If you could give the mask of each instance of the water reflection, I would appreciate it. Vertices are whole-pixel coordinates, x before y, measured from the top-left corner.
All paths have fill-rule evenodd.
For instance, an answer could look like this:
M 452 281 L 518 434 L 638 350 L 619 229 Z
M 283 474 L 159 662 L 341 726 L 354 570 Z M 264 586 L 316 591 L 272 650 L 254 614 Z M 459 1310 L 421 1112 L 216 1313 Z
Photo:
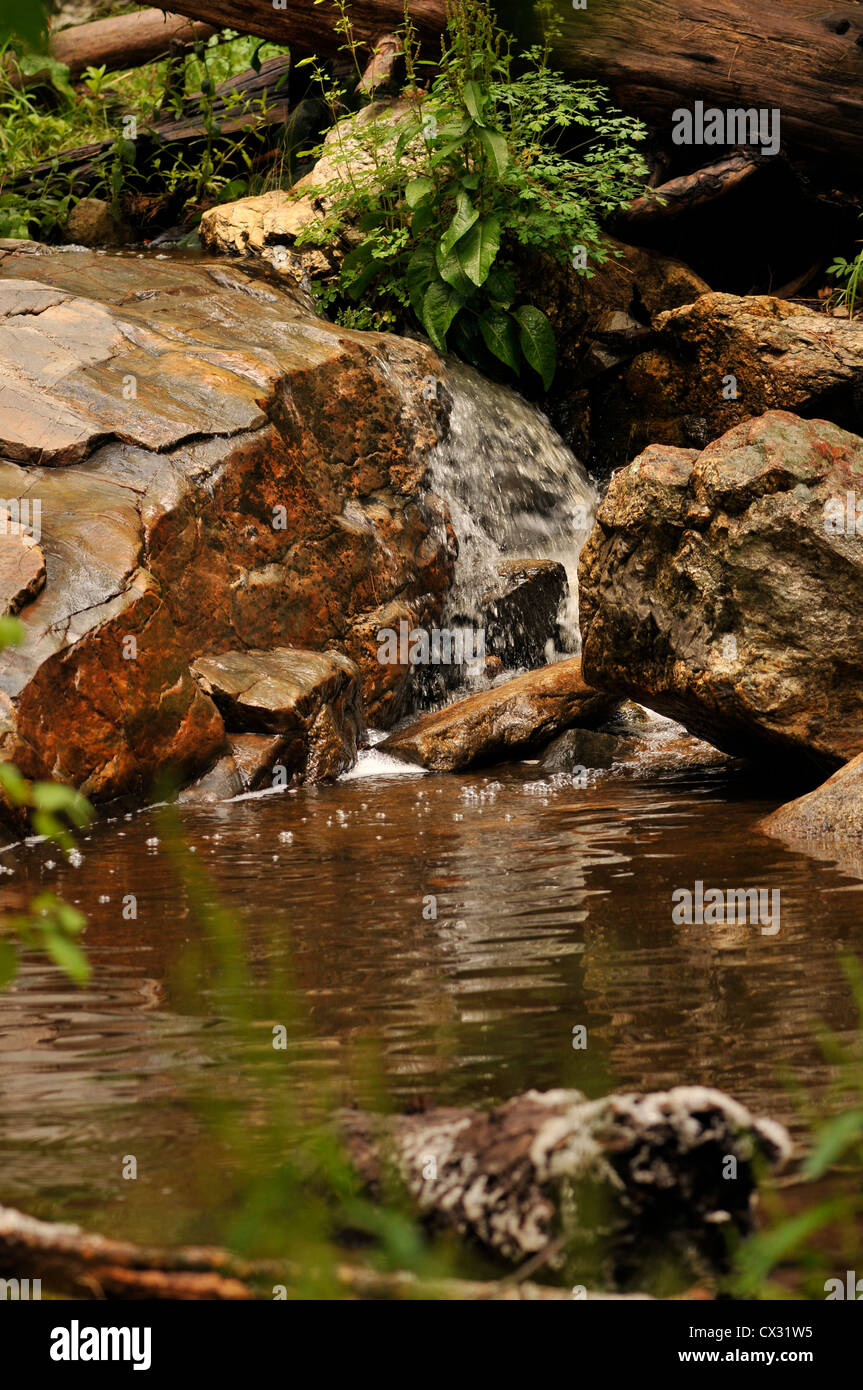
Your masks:
M 189 845 L 239 919 L 262 997 L 269 966 L 292 954 L 296 994 L 308 1017 L 307 1036 L 292 1065 L 305 1086 L 324 1073 L 347 1085 L 346 1053 L 359 1039 L 379 1040 L 396 1100 L 493 1101 L 530 1087 L 575 1085 L 594 1095 L 614 1086 L 646 1089 L 698 1082 L 719 1086 L 758 1111 L 797 1124 L 780 1069 L 818 1089 L 828 1080 L 812 1029 L 823 1018 L 841 1033 L 853 1029 L 855 1011 L 839 964 L 843 950 L 863 954 L 859 866 L 796 853 L 752 831 L 756 819 L 777 804 L 738 776 L 717 770 L 653 782 L 603 779 L 583 789 L 524 765 L 465 777 L 381 777 L 182 812 Z M 41 962 L 27 962 L 14 989 L 0 1000 L 0 1160 L 4 1199 L 49 1216 L 111 1220 L 114 1233 L 153 1240 L 180 1238 L 199 1198 L 202 1132 L 185 1084 L 203 1075 L 214 1090 L 237 1067 L 237 1044 L 213 979 L 201 978 L 194 1013 L 179 1007 L 173 968 L 198 928 L 152 813 L 98 825 L 83 844 L 83 861 L 73 868 L 44 846 L 4 853 L 3 908 L 16 906 L 47 885 L 86 911 L 94 982 L 80 991 Z M 781 932 L 769 938 L 752 926 L 674 926 L 670 895 L 699 879 L 714 887 L 781 889 Z M 122 1156 L 138 1156 L 139 1181 L 119 1181 Z M 573 1026 L 588 1027 L 588 1051 L 572 1050 Z M 136 920 L 122 916 L 129 894 L 136 898 Z

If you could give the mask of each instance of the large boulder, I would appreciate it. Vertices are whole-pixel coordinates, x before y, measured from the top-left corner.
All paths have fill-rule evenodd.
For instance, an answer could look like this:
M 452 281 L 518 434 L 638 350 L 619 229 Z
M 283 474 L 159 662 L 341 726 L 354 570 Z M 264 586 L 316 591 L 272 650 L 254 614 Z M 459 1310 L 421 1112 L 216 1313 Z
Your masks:
M 380 751 L 436 771 L 456 771 L 480 764 L 527 754 L 530 750 L 541 749 L 564 730 L 578 726 L 594 726 L 610 713 L 613 701 L 588 686 L 582 678 L 580 658 L 573 658 L 526 674 L 425 715 L 379 744 Z
M 654 446 L 614 477 L 580 561 L 584 678 L 597 688 L 628 696 L 685 724 L 691 732 L 729 753 L 743 756 L 792 755 L 831 771 L 863 750 L 863 627 L 859 616 L 863 581 L 863 535 L 856 534 L 853 520 L 839 531 L 835 513 L 855 491 L 863 499 L 863 440 L 823 421 L 805 421 L 785 412 L 771 412 L 737 427 L 701 452 Z
M 57 776 L 97 799 L 149 790 L 156 775 L 167 769 L 184 779 L 207 767 L 225 744 L 224 722 L 216 705 L 190 675 L 189 664 L 204 653 L 285 647 L 342 652 L 360 665 L 370 720 L 394 711 L 408 672 L 379 666 L 367 647 L 371 616 L 398 597 L 425 623 L 437 622 L 452 580 L 456 545 L 445 506 L 427 490 L 428 460 L 446 425 L 446 395 L 428 388 L 443 368 L 435 353 L 418 343 L 343 330 L 317 319 L 296 286 L 267 283 L 222 262 L 165 260 L 0 244 L 0 490 L 6 506 L 38 502 L 47 578 L 40 594 L 21 608 L 24 643 L 0 656 L 0 752 L 32 776 Z
M 743 297 L 712 292 L 657 316 L 655 341 L 633 360 L 603 408 L 617 433 L 622 462 L 627 462 L 651 442 L 701 448 L 742 421 L 773 409 L 786 409 L 808 418 L 823 417 L 859 433 L 863 428 L 863 326 L 859 321 L 832 317 L 809 307 L 768 296 Z

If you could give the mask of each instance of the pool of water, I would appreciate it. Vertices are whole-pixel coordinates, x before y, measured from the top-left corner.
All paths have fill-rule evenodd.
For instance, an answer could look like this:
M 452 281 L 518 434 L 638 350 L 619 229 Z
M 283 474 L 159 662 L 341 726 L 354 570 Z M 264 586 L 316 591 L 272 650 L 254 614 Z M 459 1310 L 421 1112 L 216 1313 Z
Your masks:
M 371 752 L 349 779 L 330 787 L 254 797 L 178 812 L 189 857 L 237 922 L 250 971 L 245 1000 L 264 1036 L 289 1019 L 291 1042 L 283 1060 L 285 1090 L 353 1100 L 353 1061 L 367 1043 L 376 1052 L 396 1107 L 434 1102 L 491 1103 L 532 1087 L 576 1086 L 588 1093 L 706 1083 L 799 1130 L 787 1076 L 820 1095 L 830 1078 L 814 1033 L 820 1021 L 849 1034 L 857 1017 L 840 961 L 845 953 L 863 954 L 863 872 L 788 850 L 754 830 L 755 822 L 782 799 L 762 777 L 721 768 L 633 778 L 600 773 L 586 787 L 524 763 L 457 777 L 404 773 Z M 0 1168 L 3 1200 L 47 1218 L 71 1219 L 132 1239 L 169 1242 L 216 1229 L 220 1197 L 210 1170 L 231 1160 L 214 1149 L 191 1089 L 219 1095 L 243 1072 L 244 1096 L 254 1115 L 257 1072 L 243 1069 L 249 1034 L 234 1023 L 223 977 L 204 965 L 190 987 L 177 970 L 205 931 L 158 810 L 101 821 L 85 836 L 75 865 L 45 844 L 13 847 L 0 854 L 2 909 L 17 908 L 47 887 L 85 910 L 93 982 L 79 989 L 40 958 L 25 958 L 18 980 L 0 999 Z M 779 889 L 781 930 L 768 936 L 755 925 L 677 925 L 672 916 L 672 893 L 700 881 L 709 887 Z M 587 1028 L 587 1048 L 573 1049 L 573 1028 Z M 137 1161 L 136 1181 L 121 1176 L 129 1155 Z M 272 984 L 290 961 L 290 983 Z

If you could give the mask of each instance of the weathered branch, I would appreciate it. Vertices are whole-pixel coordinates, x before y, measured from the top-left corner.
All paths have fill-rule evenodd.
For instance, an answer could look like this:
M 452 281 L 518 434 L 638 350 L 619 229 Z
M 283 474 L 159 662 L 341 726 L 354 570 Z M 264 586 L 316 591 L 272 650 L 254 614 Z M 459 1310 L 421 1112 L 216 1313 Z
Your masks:
M 134 67 L 167 55 L 173 42 L 190 48 L 196 41 L 208 38 L 218 30 L 208 22 L 192 22 L 187 16 L 152 8 L 68 28 L 51 35 L 49 41 L 50 55 L 68 67 L 73 78 L 78 76 L 90 65 L 103 66 L 110 71 Z
M 749 179 L 760 168 L 760 161 L 751 153 L 737 153 L 702 168 L 692 173 L 675 178 L 653 189 L 649 195 L 638 198 L 628 205 L 620 215 L 619 222 L 627 224 L 640 223 L 669 218 L 720 198 Z

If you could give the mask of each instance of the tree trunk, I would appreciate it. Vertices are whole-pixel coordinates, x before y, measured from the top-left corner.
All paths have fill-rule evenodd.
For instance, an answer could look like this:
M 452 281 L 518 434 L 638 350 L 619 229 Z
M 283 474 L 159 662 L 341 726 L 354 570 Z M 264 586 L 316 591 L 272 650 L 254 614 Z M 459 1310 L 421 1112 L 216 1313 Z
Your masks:
M 186 16 L 155 9 L 146 9 L 132 13 L 67 28 L 51 35 L 49 42 L 50 56 L 68 66 L 72 77 L 77 78 L 87 66 L 104 66 L 110 71 L 134 67 L 167 55 L 172 42 L 179 42 L 190 48 L 197 40 L 205 40 L 217 31 L 216 27 L 206 22 L 193 22 Z
M 571 72 L 597 78 L 610 86 L 618 103 L 670 136 L 673 111 L 701 99 L 707 106 L 780 109 L 783 143 L 791 152 L 848 161 L 859 168 L 863 160 L 860 123 L 863 104 L 863 5 L 855 1 L 834 7 L 811 0 L 627 0 L 589 0 L 584 9 L 574 9 L 564 0 L 557 0 L 564 28 L 555 50 L 558 60 Z

